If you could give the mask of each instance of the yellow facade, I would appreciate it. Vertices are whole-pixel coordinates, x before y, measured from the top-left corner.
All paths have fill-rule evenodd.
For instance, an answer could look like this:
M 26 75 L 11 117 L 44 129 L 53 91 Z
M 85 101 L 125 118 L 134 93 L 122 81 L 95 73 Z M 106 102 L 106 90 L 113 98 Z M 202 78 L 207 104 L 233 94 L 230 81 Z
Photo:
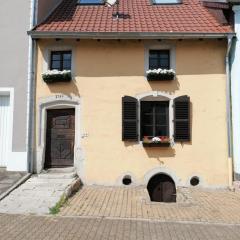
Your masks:
M 191 177 L 196 175 L 200 178 L 202 186 L 211 187 L 224 187 L 229 185 L 229 172 L 231 172 L 231 166 L 227 150 L 226 86 L 225 65 L 224 61 L 226 53 L 226 42 L 217 40 L 184 40 L 180 41 L 170 40 L 166 41 L 108 40 L 83 40 L 79 41 L 71 40 L 38 40 L 36 97 L 36 150 L 39 144 L 40 124 L 39 108 L 40 100 L 60 94 L 70 96 L 77 96 L 81 99 L 80 122 L 80 129 L 75 134 L 81 134 L 82 159 L 83 163 L 80 176 L 86 184 L 94 184 L 114 185 L 119 183 L 125 174 L 131 174 L 136 184 L 146 184 L 149 175 L 158 171 L 166 171 L 177 181 L 177 185 L 187 186 Z M 166 148 L 144 148 L 141 143 L 122 142 L 122 111 L 121 100 L 124 95 L 134 96 L 153 91 L 158 91 L 173 96 L 189 95 L 191 102 L 191 122 L 192 142 L 183 144 L 177 143 L 172 147 Z M 177 79 L 173 81 L 159 82 L 148 82 L 145 77 L 146 46 L 170 46 L 174 48 Z M 42 79 L 41 75 L 47 65 L 46 53 L 47 49 L 62 49 L 72 48 L 73 54 L 73 68 L 74 80 L 70 83 L 64 83 L 46 84 Z

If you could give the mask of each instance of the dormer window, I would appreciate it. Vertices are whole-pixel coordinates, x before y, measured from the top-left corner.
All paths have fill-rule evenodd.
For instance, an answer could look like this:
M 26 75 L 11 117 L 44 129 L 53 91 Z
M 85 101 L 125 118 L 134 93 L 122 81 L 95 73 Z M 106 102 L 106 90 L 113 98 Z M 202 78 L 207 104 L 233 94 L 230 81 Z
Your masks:
M 182 0 L 152 0 L 152 1 L 154 5 L 165 4 L 178 4 L 182 2 Z
M 78 0 L 78 4 L 83 5 L 100 5 L 104 4 L 104 1 L 102 0 Z

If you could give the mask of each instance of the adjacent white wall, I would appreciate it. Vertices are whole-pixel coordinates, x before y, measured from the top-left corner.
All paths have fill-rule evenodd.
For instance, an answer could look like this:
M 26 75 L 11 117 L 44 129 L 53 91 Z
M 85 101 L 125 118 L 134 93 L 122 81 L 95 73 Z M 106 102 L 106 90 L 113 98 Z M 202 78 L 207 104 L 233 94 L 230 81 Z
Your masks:
M 27 161 L 26 156 L 26 135 L 27 95 L 28 45 L 28 40 L 27 31 L 29 30 L 30 12 L 30 0 L 25 1 L 0 1 L 0 27 L 1 31 L 0 46 L 0 66 L 1 71 L 0 88 L 10 89 L 14 94 L 14 100 L 12 104 L 11 114 L 13 115 L 13 122 L 9 134 L 11 134 L 10 144 L 11 148 L 7 158 L 5 161 L 8 170 L 22 170 L 27 171 L 26 164 Z
M 232 115 L 233 137 L 233 150 L 234 166 L 235 180 L 236 180 L 240 181 L 240 6 L 234 6 L 233 8 L 235 15 L 235 25 L 236 39 L 235 43 L 233 47 L 231 58 L 232 62 L 231 77 L 231 85 L 232 105 Z

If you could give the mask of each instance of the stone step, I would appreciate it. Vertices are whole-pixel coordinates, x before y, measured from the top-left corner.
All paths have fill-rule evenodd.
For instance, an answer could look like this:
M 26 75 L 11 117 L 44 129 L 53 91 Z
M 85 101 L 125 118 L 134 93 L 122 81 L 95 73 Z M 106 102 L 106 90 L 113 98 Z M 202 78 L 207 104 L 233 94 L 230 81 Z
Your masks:
M 41 179 L 73 179 L 77 177 L 77 173 L 75 172 L 71 172 L 69 173 L 42 173 L 38 175 L 38 178 Z
M 76 168 L 74 167 L 67 167 L 65 168 L 52 168 L 45 170 L 44 169 L 44 173 L 69 173 L 76 172 Z

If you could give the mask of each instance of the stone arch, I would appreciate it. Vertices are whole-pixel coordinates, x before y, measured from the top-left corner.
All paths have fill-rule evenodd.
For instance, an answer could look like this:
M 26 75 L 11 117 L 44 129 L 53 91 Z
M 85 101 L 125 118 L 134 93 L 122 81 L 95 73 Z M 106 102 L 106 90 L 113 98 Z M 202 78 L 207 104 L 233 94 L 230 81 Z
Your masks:
M 147 188 L 151 201 L 160 202 L 176 202 L 176 186 L 174 180 L 167 174 L 163 173 L 159 173 L 152 176 L 152 177 L 149 181 L 147 187 Z
M 181 186 L 182 186 L 181 179 L 179 179 L 175 173 L 171 170 L 165 167 L 156 167 L 158 168 L 154 168 L 150 170 L 145 174 L 144 179 L 144 184 L 147 186 L 148 183 L 153 176 L 159 174 L 163 174 L 167 175 L 172 178 L 176 186 L 176 187 Z

